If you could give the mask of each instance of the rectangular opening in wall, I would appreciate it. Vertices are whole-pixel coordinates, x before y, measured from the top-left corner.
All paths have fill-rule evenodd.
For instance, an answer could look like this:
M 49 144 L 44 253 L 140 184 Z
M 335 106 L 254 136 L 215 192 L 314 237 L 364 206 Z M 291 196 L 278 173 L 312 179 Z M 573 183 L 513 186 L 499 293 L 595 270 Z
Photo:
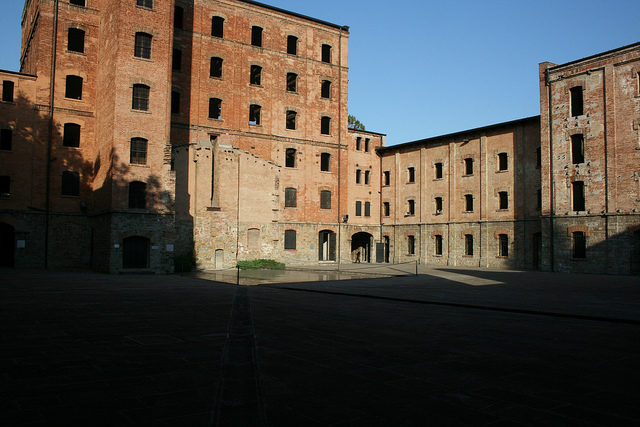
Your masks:
M 84 53 L 85 37 L 85 31 L 77 28 L 69 28 L 68 33 L 68 42 L 67 49 L 72 52 Z
M 72 75 L 67 75 L 66 78 L 65 97 L 72 99 L 81 100 L 82 96 L 83 78 L 78 76 Z
M 536 167 L 539 168 L 541 167 L 541 147 L 537 147 L 536 150 Z
M 388 202 L 384 202 L 383 205 L 383 216 L 388 217 L 390 216 L 390 203 Z
M 213 16 L 212 19 L 212 27 L 211 34 L 214 38 L 215 37 L 223 38 L 224 34 L 224 18 L 223 18 L 219 16 Z
M 250 68 L 250 84 L 253 85 L 261 85 L 261 75 L 262 67 L 261 67 L 257 65 L 252 65 Z
M 288 110 L 286 113 L 286 129 L 293 130 L 297 129 L 296 128 L 296 124 L 297 112 L 292 110 Z
M 576 117 L 584 114 L 583 105 L 583 86 L 577 86 L 570 89 L 571 107 L 571 116 Z
M 360 201 L 356 201 L 355 204 L 355 216 L 361 216 L 362 214 L 362 202 Z
M 217 98 L 210 98 L 209 103 L 209 113 L 208 117 L 214 119 L 221 119 L 221 100 Z
M 442 179 L 443 177 L 443 163 L 439 162 L 440 163 L 435 163 L 435 179 Z
M 473 212 L 474 207 L 473 204 L 473 195 L 469 194 L 467 194 L 463 197 L 465 197 L 465 211 L 468 212 Z
M 435 242 L 434 240 L 435 251 L 435 255 L 442 255 L 443 251 L 443 240 L 442 235 L 436 235 L 434 236 Z
M 573 258 L 582 259 L 586 258 L 586 237 L 584 232 L 578 231 L 572 233 L 573 247 Z
M 408 254 L 411 255 L 415 255 L 415 236 L 411 235 L 410 234 L 407 238 Z
M 390 185 L 390 171 L 384 171 L 383 174 L 383 185 L 388 186 Z
M 331 118 L 326 116 L 325 116 L 321 118 L 321 134 L 324 135 L 330 135 L 331 122 Z
M 506 171 L 508 168 L 508 154 L 506 153 L 499 153 L 498 156 L 498 170 L 501 171 Z
M 409 167 L 408 170 L 408 183 L 414 183 L 415 181 L 415 168 L 413 167 Z
M 415 215 L 415 200 L 410 199 L 407 204 L 408 206 L 407 214 L 408 216 L 412 216 Z
M 12 131 L 11 129 L 7 129 L 6 128 L 0 130 L 0 150 L 12 150 Z
M 293 55 L 297 55 L 297 47 L 298 39 L 296 36 L 290 35 L 287 38 L 287 53 Z
M 285 166 L 290 168 L 294 168 L 296 164 L 296 150 L 292 148 L 287 148 L 285 152 Z
M 152 35 L 142 32 L 137 32 L 135 35 L 134 52 L 134 56 L 139 58 L 150 59 L 151 57 Z
M 585 211 L 585 202 L 584 185 L 584 181 L 575 181 L 572 183 L 573 203 L 573 211 Z
M 80 132 L 81 128 L 80 125 L 73 123 L 65 123 L 63 127 L 63 146 L 72 147 L 80 147 Z
M 285 191 L 285 207 L 297 207 L 297 189 L 295 188 L 286 188 Z
M 218 57 L 211 57 L 210 64 L 210 77 L 218 78 L 222 78 L 222 71 L 223 59 Z
M 175 71 L 179 71 L 181 70 L 182 60 L 182 51 L 179 49 L 173 49 L 172 62 L 172 70 Z
M 174 28 L 179 29 L 183 29 L 184 10 L 183 8 L 179 6 L 175 6 L 174 9 Z
M 286 83 L 287 91 L 292 92 L 297 92 L 297 85 L 298 75 L 295 73 L 287 73 L 287 78 Z
M 11 194 L 11 181 L 10 176 L 4 175 L 0 177 L 0 195 L 5 196 L 10 196 Z
M 254 46 L 258 47 L 262 47 L 262 36 L 263 30 L 261 27 L 257 26 L 252 26 L 251 43 Z
M 331 96 L 331 82 L 327 80 L 323 80 L 321 86 L 321 97 L 324 98 L 329 99 Z
M 508 235 L 506 234 L 499 234 L 499 245 L 498 256 L 503 257 L 508 257 L 508 245 L 509 247 L 508 239 Z
M 435 212 L 437 215 L 442 213 L 443 209 L 443 198 L 441 197 L 436 197 L 435 200 Z
M 171 96 L 171 114 L 179 114 L 180 112 L 180 93 L 176 91 L 172 91 Z
M 3 83 L 3 89 L 2 100 L 5 102 L 13 102 L 14 98 L 14 82 L 12 81 L 4 80 Z
M 296 234 L 297 234 L 295 230 L 285 230 L 284 243 L 284 249 L 287 250 L 295 250 L 296 248 Z
M 323 209 L 331 209 L 331 192 L 332 191 L 324 190 L 320 192 L 320 208 Z
M 328 153 L 321 153 L 321 171 L 325 171 L 326 172 L 330 171 L 330 161 L 331 155 Z
M 508 193 L 504 191 L 498 193 L 499 195 L 499 209 L 504 210 L 508 209 Z
M 79 175 L 77 172 L 67 171 L 62 172 L 61 194 L 64 196 L 79 196 Z
M 261 107 L 260 105 L 252 104 L 251 106 L 250 104 L 249 119 L 249 124 L 254 125 L 260 125 L 261 123 Z
M 474 248 L 473 246 L 474 242 L 473 235 L 469 234 L 465 234 L 465 255 L 468 256 L 473 256 L 474 252 Z
M 464 159 L 465 175 L 473 175 L 473 159 L 471 158 L 466 158 Z
M 331 46 L 327 44 L 323 44 L 322 47 L 322 62 L 329 63 L 331 63 L 331 50 L 332 50 Z
M 584 134 L 575 134 L 571 136 L 571 143 L 572 163 L 577 164 L 584 163 Z

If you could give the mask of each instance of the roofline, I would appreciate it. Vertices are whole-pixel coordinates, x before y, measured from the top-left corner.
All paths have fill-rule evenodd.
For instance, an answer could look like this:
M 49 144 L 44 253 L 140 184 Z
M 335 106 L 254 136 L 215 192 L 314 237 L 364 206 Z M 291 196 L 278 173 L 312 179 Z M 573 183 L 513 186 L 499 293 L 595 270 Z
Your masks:
M 375 132 L 373 131 L 363 130 L 351 128 L 348 128 L 348 131 L 351 132 L 359 132 L 366 133 L 370 134 L 383 136 L 387 136 L 387 134 Z
M 238 0 L 238 1 L 260 7 L 275 11 L 300 18 L 318 23 L 338 29 L 349 33 L 349 26 L 343 26 L 318 19 L 294 12 L 283 9 L 277 7 L 254 1 L 250 0 Z
M 528 122 L 536 121 L 540 121 L 540 115 L 533 116 L 506 122 L 499 123 L 467 130 L 437 136 L 409 142 L 385 147 L 378 148 L 378 151 L 385 152 L 411 147 L 424 145 L 428 143 L 435 142 L 448 138 L 451 139 L 465 135 L 479 132 L 486 131 Z
M 2 69 L 0 69 L 0 73 L 7 73 L 21 76 L 32 77 L 36 78 L 37 76 L 38 75 L 25 73 L 20 72 Z
M 575 60 L 562 64 L 552 66 L 547 69 L 551 71 L 567 66 L 575 64 L 580 62 L 585 61 L 591 60 L 599 57 L 616 53 L 623 50 L 636 47 L 640 47 L 640 42 L 636 42 L 634 43 L 607 51 L 595 54 L 590 56 Z

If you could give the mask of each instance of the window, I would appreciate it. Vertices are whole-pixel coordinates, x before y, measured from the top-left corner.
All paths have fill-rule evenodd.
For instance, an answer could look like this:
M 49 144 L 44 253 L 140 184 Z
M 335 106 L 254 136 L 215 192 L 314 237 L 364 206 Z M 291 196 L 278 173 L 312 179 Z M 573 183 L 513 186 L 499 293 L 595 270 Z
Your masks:
M 143 138 L 132 138 L 130 142 L 130 163 L 132 164 L 145 165 L 147 158 L 147 140 Z
M 85 7 L 85 0 L 70 0 L 70 4 L 78 6 Z
M 326 135 L 330 135 L 331 119 L 330 117 L 324 116 L 321 119 L 321 134 Z
M 537 147 L 536 152 L 536 167 L 539 168 L 541 167 L 541 147 Z
M 213 18 L 212 16 L 212 26 L 211 35 L 215 37 L 223 38 L 224 34 L 224 18 L 218 16 L 214 16 Z
M 287 148 L 285 154 L 285 166 L 291 168 L 295 168 L 296 164 L 296 150 L 292 148 Z
M 443 209 L 443 198 L 441 197 L 435 197 L 435 213 L 437 214 L 441 214 Z
M 327 80 L 323 80 L 321 86 L 321 97 L 329 99 L 331 96 L 331 82 Z
M 288 110 L 286 113 L 286 129 L 292 130 L 296 130 L 296 126 L 297 112 L 292 110 Z
M 14 82 L 12 81 L 4 80 L 3 83 L 3 88 L 2 101 L 7 102 L 13 102 L 14 94 Z
M 287 250 L 295 250 L 296 248 L 296 231 L 294 230 L 285 230 L 284 241 L 284 249 Z
M 369 152 L 370 150 L 370 140 L 369 138 L 365 138 L 365 142 L 364 149 L 365 152 Z
M 362 146 L 361 141 L 362 143 L 362 139 L 361 137 L 357 137 L 356 140 L 355 150 L 360 151 Z
M 408 236 L 407 237 L 407 241 L 408 255 L 415 255 L 415 236 L 411 235 L 410 235 Z
M 63 127 L 63 146 L 72 147 L 79 147 L 80 143 L 80 134 L 81 126 L 77 124 L 73 123 L 65 123 Z
M 67 75 L 66 78 L 65 97 L 67 98 L 81 100 L 82 98 L 82 91 L 83 81 L 82 77 L 77 76 L 73 75 Z
M 473 256 L 473 235 L 469 234 L 465 234 L 465 255 L 468 256 Z
M 366 217 L 370 217 L 371 215 L 371 206 L 370 202 L 365 202 L 364 207 L 364 216 Z
M 442 235 L 436 235 L 434 236 L 435 242 L 434 241 L 435 251 L 435 255 L 442 255 L 443 251 L 443 239 Z
M 293 92 L 297 92 L 297 83 L 298 75 L 294 73 L 287 73 L 286 85 L 287 91 Z
M 506 153 L 499 153 L 498 156 L 498 170 L 500 171 L 504 171 L 508 170 L 508 154 Z
M 175 6 L 174 9 L 174 28 L 179 29 L 183 29 L 184 10 L 183 8 L 179 6 Z
M 322 62 L 329 63 L 331 63 L 331 46 L 327 44 L 323 44 L 322 47 Z
M 218 57 L 211 57 L 210 64 L 210 77 L 218 78 L 222 78 L 222 73 L 223 59 Z
M 139 58 L 150 59 L 151 57 L 151 48 L 152 36 L 149 34 L 141 32 L 136 32 L 135 37 L 134 56 Z
M 575 181 L 572 183 L 573 197 L 573 211 L 585 211 L 585 204 L 584 185 L 584 181 Z
M 1 129 L 0 132 L 0 150 L 11 150 L 12 148 L 12 130 L 10 129 Z
M 4 195 L 7 196 L 11 194 L 11 181 L 10 176 L 0 176 L 0 195 Z
M 466 158 L 464 159 L 465 171 L 465 175 L 472 175 L 473 173 L 473 159 L 471 158 Z
M 362 214 L 362 202 L 360 201 L 356 201 L 355 204 L 355 215 L 357 216 L 361 216 Z
M 321 171 L 330 171 L 330 161 L 331 155 L 328 153 L 321 153 Z
M 583 107 L 583 90 L 582 86 L 577 86 L 570 89 L 571 107 L 571 116 L 576 117 L 584 114 Z
M 171 114 L 179 114 L 180 112 L 180 93 L 176 91 L 172 91 L 171 94 Z
M 251 104 L 249 110 L 249 124 L 254 125 L 260 125 L 261 123 L 261 105 Z
M 222 100 L 217 98 L 210 98 L 209 101 L 209 118 L 221 120 L 221 106 Z
M 132 209 L 146 209 L 146 183 L 138 181 L 134 181 L 129 184 L 129 202 L 128 207 Z
M 537 192 L 537 210 L 540 211 L 542 206 L 542 198 L 541 189 L 538 189 Z
M 262 67 L 261 67 L 257 65 L 252 65 L 250 69 L 250 84 L 253 85 L 261 85 L 261 77 Z
M 85 36 L 85 32 L 83 30 L 75 28 L 69 28 L 68 33 L 68 42 L 67 49 L 73 52 L 84 53 Z
M 297 207 L 297 189 L 295 188 L 285 188 L 285 207 Z
M 508 209 L 508 193 L 504 191 L 498 193 L 499 197 L 499 209 L 505 210 Z
M 407 216 L 411 216 L 415 215 L 415 201 L 411 199 L 409 200 L 408 201 L 408 205 Z
M 365 185 L 369 185 L 370 183 L 370 176 L 371 172 L 367 170 L 367 171 L 364 172 L 364 183 Z
M 468 212 L 472 212 L 473 210 L 473 197 L 471 194 L 467 194 L 464 196 L 465 200 L 465 211 Z
M 498 238 L 499 238 L 498 256 L 503 257 L 508 257 L 509 247 L 508 239 L 508 235 L 506 234 L 499 234 Z
M 435 163 L 435 179 L 442 179 L 443 177 L 443 163 Z
M 153 0 L 137 0 L 137 5 L 143 7 L 151 9 L 153 8 Z
M 290 34 L 287 38 L 287 53 L 293 55 L 297 55 L 297 48 L 298 38 Z
M 261 27 L 257 26 L 252 26 L 251 39 L 251 43 L 253 46 L 262 47 L 262 36 L 263 30 Z
M 65 171 L 62 173 L 62 177 L 61 194 L 64 196 L 79 196 L 79 175 L 77 172 Z
M 383 185 L 388 186 L 390 185 L 390 171 L 384 171 L 383 174 Z
M 572 233 L 573 243 L 573 258 L 583 259 L 586 258 L 586 237 L 584 232 L 578 231 Z
M 136 110 L 147 111 L 149 108 L 149 94 L 150 90 L 149 86 L 141 84 L 134 84 L 133 87 L 132 105 L 132 109 Z
M 356 176 L 355 180 L 356 184 L 360 184 L 361 182 L 361 178 L 362 172 L 359 168 L 357 171 L 356 169 Z
M 383 216 L 387 217 L 390 216 L 390 203 L 388 202 L 384 202 L 383 205 Z
M 415 168 L 413 167 L 409 167 L 408 170 L 408 183 L 414 183 L 415 181 Z
M 584 134 L 575 134 L 571 136 L 571 141 L 572 163 L 577 164 L 584 163 Z
M 123 251 L 123 269 L 133 268 L 140 269 L 149 267 L 149 256 L 150 242 L 147 238 L 139 236 L 132 236 L 123 239 L 122 249 Z
M 320 203 L 320 208 L 323 209 L 331 209 L 331 191 L 326 190 L 322 190 L 320 193 L 321 198 Z
M 179 71 L 181 70 L 182 60 L 182 51 L 178 49 L 173 49 L 172 62 L 172 70 L 175 71 Z

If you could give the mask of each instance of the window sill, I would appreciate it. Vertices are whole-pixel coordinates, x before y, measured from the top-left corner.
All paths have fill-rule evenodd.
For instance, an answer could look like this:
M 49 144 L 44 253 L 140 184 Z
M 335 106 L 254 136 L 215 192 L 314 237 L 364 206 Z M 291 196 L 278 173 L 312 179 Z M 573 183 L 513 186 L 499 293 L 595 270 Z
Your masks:
M 63 198 L 74 199 L 79 199 L 80 197 L 80 195 L 67 195 L 61 194 L 60 198 L 61 197 Z
M 148 110 L 140 110 L 131 108 L 130 111 L 135 113 L 148 114 L 152 114 L 152 112 Z
M 249 83 L 249 87 L 262 88 L 264 88 L 264 86 L 260 84 L 257 84 Z
M 496 212 L 508 212 L 509 210 L 509 208 L 500 208 L 502 209 L 497 209 Z
M 80 150 L 81 149 L 80 146 L 70 146 L 62 144 L 61 147 L 62 147 L 66 149 Z
M 330 171 L 325 171 L 321 170 L 320 172 L 324 174 L 332 174 L 332 172 Z
M 443 178 L 434 178 L 432 181 L 436 182 L 439 181 L 443 181 Z
M 406 256 L 413 257 L 417 256 L 414 254 L 406 254 Z
M 150 166 L 146 164 L 140 164 L 130 163 L 130 166 L 133 167 L 141 168 L 150 169 Z
M 3 104 L 11 104 L 15 105 L 17 104 L 13 101 L 0 100 L 0 103 Z
M 84 52 L 69 50 L 68 49 L 64 51 L 67 53 L 68 53 L 82 56 L 87 57 L 87 54 Z
M 262 124 L 258 123 L 249 123 L 249 127 L 262 128 L 263 126 Z
M 69 101 L 76 102 L 78 103 L 83 102 L 82 98 L 69 98 L 65 96 L 64 99 L 64 100 Z
M 208 117 L 208 120 L 219 122 L 224 122 L 224 120 L 220 118 L 218 118 Z
M 222 208 L 218 207 L 210 206 L 212 207 L 207 207 L 206 210 L 210 212 L 220 212 Z
M 506 259 L 510 258 L 507 256 L 503 256 L 499 255 L 494 258 L 499 259 Z
M 505 170 L 497 170 L 496 173 L 505 173 L 510 171 L 507 169 L 503 169 Z
M 284 251 L 293 252 L 297 251 L 297 249 L 286 249 L 285 247 Z
M 468 177 L 472 177 L 475 175 L 473 174 L 465 174 L 461 176 L 463 177 L 462 178 Z
M 405 218 L 410 217 L 415 217 L 415 214 L 405 214 Z
M 436 216 L 440 216 L 444 214 L 441 212 L 437 212 L 432 215 Z
M 153 13 L 154 10 L 155 9 L 139 5 L 136 4 L 136 8 L 145 10 L 150 11 L 152 11 Z
M 461 213 L 466 214 L 472 214 L 475 212 L 473 211 L 464 211 Z
M 139 60 L 152 63 L 155 62 L 154 60 L 150 58 L 146 58 L 133 55 L 135 56 L 131 57 L 136 60 Z
M 333 135 L 329 134 L 325 134 L 321 133 L 320 136 L 323 137 L 330 137 Z
M 417 182 L 413 181 L 409 181 L 405 183 L 408 185 L 410 184 L 414 184 Z
M 220 76 L 220 77 L 213 76 L 209 76 L 210 79 L 218 81 L 224 81 L 224 78 Z
M 286 93 L 289 94 L 295 95 L 299 95 L 299 93 L 296 89 L 296 91 L 286 90 Z
M 297 206 L 284 206 L 284 209 L 287 210 L 297 209 Z
M 472 255 L 462 255 L 462 258 L 474 258 L 474 256 Z

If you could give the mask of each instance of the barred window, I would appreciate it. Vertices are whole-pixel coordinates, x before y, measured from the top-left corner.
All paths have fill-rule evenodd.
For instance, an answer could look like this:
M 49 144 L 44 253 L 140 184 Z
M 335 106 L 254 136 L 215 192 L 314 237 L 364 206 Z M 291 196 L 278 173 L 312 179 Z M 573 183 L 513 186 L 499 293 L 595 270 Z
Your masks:
M 147 162 L 147 145 L 148 141 L 143 138 L 132 138 L 130 142 L 130 163 L 132 164 L 145 165 Z
M 135 35 L 134 56 L 139 58 L 150 59 L 151 57 L 152 35 L 142 32 L 137 32 Z
M 295 250 L 296 248 L 296 234 L 297 234 L 295 230 L 285 230 L 284 243 L 284 249 L 287 250 Z
M 146 209 L 146 183 L 138 181 L 134 181 L 129 184 L 129 208 L 136 209 Z
M 285 188 L 285 207 L 297 207 L 297 189 L 295 188 Z
M 325 190 L 324 190 L 320 192 L 321 199 L 320 208 L 323 209 L 331 209 L 331 191 Z
M 149 96 L 150 90 L 149 86 L 141 84 L 134 84 L 132 94 L 132 109 L 136 110 L 147 111 L 149 108 Z

